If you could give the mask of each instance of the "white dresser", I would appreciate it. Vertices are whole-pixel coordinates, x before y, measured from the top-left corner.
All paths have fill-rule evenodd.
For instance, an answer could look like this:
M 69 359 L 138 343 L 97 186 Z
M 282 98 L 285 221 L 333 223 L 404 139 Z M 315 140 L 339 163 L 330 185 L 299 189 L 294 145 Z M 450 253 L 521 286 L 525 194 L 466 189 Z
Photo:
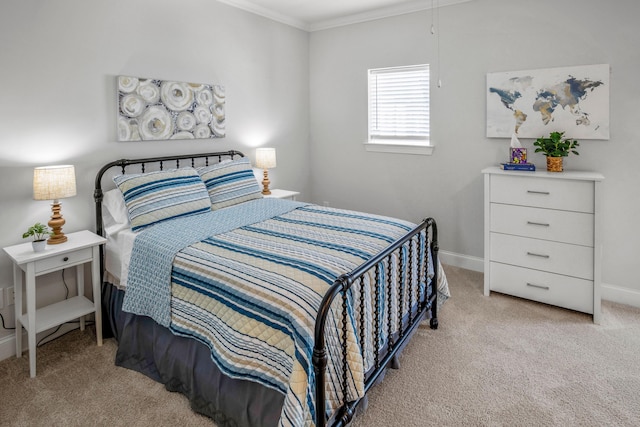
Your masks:
M 567 171 L 559 173 L 540 172 L 504 171 L 497 167 L 483 169 L 484 179 L 484 201 L 485 225 L 484 294 L 488 296 L 493 291 L 512 295 L 591 314 L 595 323 L 600 323 L 600 307 L 601 243 L 599 220 L 599 186 L 604 177 L 600 173 Z

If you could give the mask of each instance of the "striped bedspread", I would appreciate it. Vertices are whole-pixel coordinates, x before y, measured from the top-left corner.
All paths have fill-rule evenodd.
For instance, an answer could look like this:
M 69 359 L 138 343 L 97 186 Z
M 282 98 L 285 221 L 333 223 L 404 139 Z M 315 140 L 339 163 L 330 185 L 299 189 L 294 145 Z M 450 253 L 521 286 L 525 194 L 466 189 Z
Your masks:
M 415 224 L 390 218 L 275 199 L 262 199 L 182 220 L 178 225 L 169 225 L 171 234 L 187 226 L 192 227 L 182 243 L 178 237 L 157 230 L 143 231 L 134 245 L 124 305 L 125 311 L 152 316 L 159 323 L 166 322 L 173 333 L 198 339 L 211 348 L 213 360 L 223 372 L 231 377 L 255 381 L 286 394 L 280 421 L 281 426 L 306 426 L 314 424 L 315 414 L 312 358 L 315 317 L 325 293 L 337 277 L 352 270 L 412 229 Z M 347 341 L 348 377 L 348 401 L 364 396 L 364 375 L 373 362 L 373 312 L 376 304 L 385 312 L 384 289 L 379 291 L 379 301 L 375 300 L 373 271 L 363 282 L 350 290 L 347 319 L 343 319 L 339 300 L 332 308 L 327 335 L 328 354 L 327 411 L 332 414 L 342 400 L 341 341 Z M 425 291 L 424 270 L 408 275 L 399 272 L 400 259 L 411 254 L 417 260 L 426 255 L 426 241 L 423 233 L 411 247 L 399 251 L 392 265 L 379 271 L 379 275 L 391 274 L 394 281 L 403 277 L 409 293 L 420 295 Z M 365 350 L 361 352 L 360 318 L 364 319 Z M 396 313 L 400 299 L 394 291 L 391 310 Z M 383 347 L 386 338 L 383 334 L 376 345 Z M 410 305 L 410 298 L 404 298 L 401 304 Z M 168 274 L 171 279 L 156 281 Z M 166 304 L 167 293 L 171 302 Z

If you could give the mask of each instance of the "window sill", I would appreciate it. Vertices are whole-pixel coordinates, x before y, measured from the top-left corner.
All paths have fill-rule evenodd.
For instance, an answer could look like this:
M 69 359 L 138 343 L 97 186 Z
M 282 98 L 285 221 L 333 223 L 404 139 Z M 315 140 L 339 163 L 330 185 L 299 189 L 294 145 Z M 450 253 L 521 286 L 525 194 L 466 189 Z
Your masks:
M 432 155 L 433 151 L 435 147 L 432 145 L 404 144 L 375 143 L 365 142 L 364 144 L 366 151 L 371 152 L 393 153 L 400 154 L 425 155 Z

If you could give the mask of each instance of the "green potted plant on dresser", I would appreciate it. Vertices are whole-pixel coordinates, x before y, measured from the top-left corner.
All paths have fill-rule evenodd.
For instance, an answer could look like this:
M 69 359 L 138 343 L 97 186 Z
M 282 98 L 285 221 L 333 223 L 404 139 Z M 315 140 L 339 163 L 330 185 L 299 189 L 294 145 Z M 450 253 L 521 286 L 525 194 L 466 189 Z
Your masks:
M 39 222 L 28 228 L 26 232 L 21 236 L 24 238 L 31 237 L 33 238 L 32 245 L 35 252 L 40 252 L 44 250 L 46 246 L 46 237 L 52 233 L 47 226 Z
M 547 156 L 547 171 L 552 172 L 563 172 L 563 157 L 566 157 L 570 154 L 579 155 L 576 148 L 580 146 L 577 140 L 572 140 L 568 138 L 564 138 L 564 132 L 551 132 L 548 138 L 542 137 L 538 138 L 534 143 L 536 153 L 541 152 Z

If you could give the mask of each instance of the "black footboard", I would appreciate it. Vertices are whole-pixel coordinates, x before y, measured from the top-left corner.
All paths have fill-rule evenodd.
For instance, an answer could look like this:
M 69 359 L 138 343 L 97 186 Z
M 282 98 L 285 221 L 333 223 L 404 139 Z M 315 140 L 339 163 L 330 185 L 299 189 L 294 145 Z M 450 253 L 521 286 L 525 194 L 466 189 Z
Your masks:
M 316 319 L 313 361 L 316 379 L 315 385 L 316 413 L 316 427 L 324 427 L 330 421 L 324 410 L 326 401 L 325 390 L 326 369 L 328 360 L 325 337 L 326 324 L 331 305 L 339 296 L 342 306 L 342 318 L 347 319 L 347 303 L 346 292 L 356 283 L 363 280 L 363 276 L 370 271 L 376 271 L 375 300 L 377 301 L 383 288 L 387 290 L 385 301 L 387 319 L 383 319 L 378 304 L 375 305 L 374 320 L 374 329 L 375 341 L 379 343 L 384 323 L 388 327 L 386 344 L 381 348 L 375 344 L 374 365 L 365 380 L 365 393 L 369 390 L 386 368 L 420 322 L 426 312 L 430 310 L 430 325 L 433 330 L 438 328 L 437 308 L 438 259 L 437 226 L 432 217 L 423 221 L 415 228 L 388 248 L 353 271 L 338 278 L 326 294 L 323 300 Z M 422 296 L 414 289 L 412 280 L 408 280 L 410 290 L 401 285 L 398 291 L 400 301 L 397 319 L 391 319 L 391 290 L 396 284 L 392 283 L 391 274 L 385 274 L 386 283 L 379 283 L 379 269 L 391 265 L 390 258 L 393 253 L 424 231 L 428 234 L 428 250 L 433 264 L 433 276 L 430 281 L 425 277 L 418 277 L 418 282 L 426 283 L 427 287 Z M 342 382 L 343 398 L 342 405 L 335 416 L 330 418 L 334 427 L 347 425 L 352 419 L 360 399 L 351 401 L 347 400 L 347 344 L 343 339 L 342 344 Z M 426 276 L 428 272 L 429 256 L 424 256 L 424 266 L 404 265 L 406 259 L 401 256 L 400 283 L 407 283 L 406 270 L 410 274 L 416 268 Z M 365 340 L 364 321 L 360 321 L 359 336 L 362 344 Z M 408 311 L 404 310 L 405 297 L 411 299 L 413 295 L 419 295 L 417 300 L 408 304 Z M 390 329 L 393 324 L 398 325 L 398 332 L 394 335 Z M 346 322 L 343 320 L 343 337 L 346 336 Z M 414 259 L 409 255 L 409 264 Z M 410 243 L 408 248 L 414 248 Z

